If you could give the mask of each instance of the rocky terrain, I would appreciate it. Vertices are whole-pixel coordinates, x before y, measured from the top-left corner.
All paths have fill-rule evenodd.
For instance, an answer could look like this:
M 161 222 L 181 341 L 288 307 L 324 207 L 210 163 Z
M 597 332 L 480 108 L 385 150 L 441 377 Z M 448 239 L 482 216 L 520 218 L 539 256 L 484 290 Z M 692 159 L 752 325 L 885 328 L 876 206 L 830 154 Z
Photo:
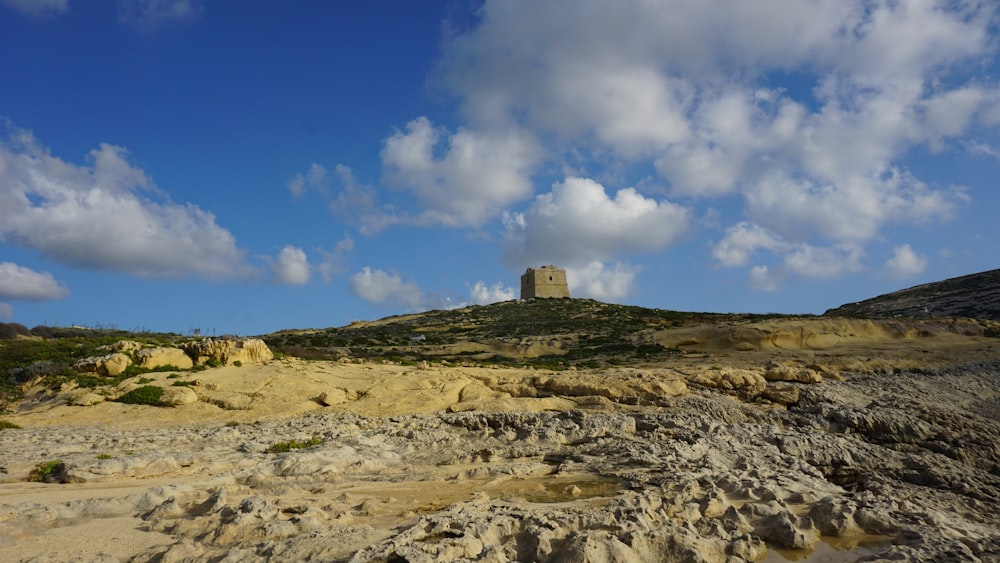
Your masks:
M 330 359 L 268 358 L 262 343 L 214 345 L 214 349 L 248 348 L 256 351 L 240 360 L 209 361 L 196 344 L 107 344 L 98 357 L 119 353 L 132 360 L 153 347 L 185 349 L 203 365 L 135 374 L 21 377 L 20 393 L 0 421 L 0 561 L 28 561 L 651 561 L 1000 561 L 1000 343 L 995 322 L 972 319 L 881 320 L 693 315 L 556 299 L 546 304 L 510 303 L 449 313 L 408 316 L 320 331 L 297 331 L 264 337 L 273 349 L 299 347 Z M 541 307 L 559 308 L 567 322 L 536 316 L 532 335 L 503 320 L 538 313 Z M 159 406 L 121 401 L 138 388 L 159 388 Z
M 983 319 L 1000 320 L 1000 269 L 998 269 L 916 286 L 859 302 L 847 304 L 827 311 L 824 315 L 833 316 L 874 317 L 969 317 Z

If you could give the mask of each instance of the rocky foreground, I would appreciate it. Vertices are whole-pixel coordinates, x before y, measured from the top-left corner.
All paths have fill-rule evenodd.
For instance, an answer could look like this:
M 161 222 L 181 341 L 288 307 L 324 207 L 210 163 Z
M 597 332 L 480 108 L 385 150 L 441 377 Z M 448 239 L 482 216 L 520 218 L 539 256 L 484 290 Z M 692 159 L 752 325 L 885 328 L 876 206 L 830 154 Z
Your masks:
M 198 400 L 171 408 L 105 402 L 69 406 L 79 389 L 30 389 L 23 403 L 3 418 L 22 427 L 0 431 L 0 560 L 7 561 L 497 561 L 1000 561 L 1000 342 L 959 323 L 938 331 L 924 329 L 879 336 L 853 328 L 837 333 L 782 327 L 767 341 L 783 347 L 745 347 L 747 331 L 693 331 L 657 337 L 685 348 L 685 356 L 653 367 L 563 371 L 277 360 L 261 366 L 212 368 L 193 374 L 151 373 L 152 386 L 182 379 Z M 57 460 L 42 483 L 27 480 L 40 464 Z

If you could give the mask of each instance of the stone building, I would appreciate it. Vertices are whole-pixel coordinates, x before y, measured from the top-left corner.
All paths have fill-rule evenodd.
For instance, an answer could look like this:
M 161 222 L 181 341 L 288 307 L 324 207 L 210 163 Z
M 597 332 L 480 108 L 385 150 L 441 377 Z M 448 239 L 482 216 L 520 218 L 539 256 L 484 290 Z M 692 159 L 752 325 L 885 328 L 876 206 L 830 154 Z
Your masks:
M 570 298 L 565 270 L 552 265 L 548 265 L 535 269 L 529 267 L 521 277 L 521 289 L 520 293 L 521 299 L 560 297 Z

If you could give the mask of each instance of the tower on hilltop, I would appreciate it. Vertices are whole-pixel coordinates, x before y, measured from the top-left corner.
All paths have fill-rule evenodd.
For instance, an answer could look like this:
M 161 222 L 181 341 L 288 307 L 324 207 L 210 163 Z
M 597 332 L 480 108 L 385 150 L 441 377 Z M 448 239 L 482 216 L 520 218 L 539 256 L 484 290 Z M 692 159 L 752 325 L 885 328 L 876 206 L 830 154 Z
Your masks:
M 565 270 L 552 265 L 547 265 L 536 269 L 529 267 L 521 277 L 521 289 L 520 293 L 521 299 L 542 298 L 570 298 Z

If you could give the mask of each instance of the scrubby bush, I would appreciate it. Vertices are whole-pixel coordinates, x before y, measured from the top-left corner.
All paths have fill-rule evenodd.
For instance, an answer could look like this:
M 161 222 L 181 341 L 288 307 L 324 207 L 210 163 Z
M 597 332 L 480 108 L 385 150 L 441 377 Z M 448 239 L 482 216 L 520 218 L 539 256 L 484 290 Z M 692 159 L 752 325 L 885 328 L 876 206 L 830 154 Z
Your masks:
M 156 406 L 168 406 L 162 400 L 162 396 L 164 392 L 163 388 L 156 386 L 147 385 L 135 389 L 116 399 L 117 402 L 128 404 L 138 404 Z
M 59 460 L 44 462 L 35 467 L 29 475 L 28 480 L 32 482 L 65 482 L 65 465 L 63 461 Z
M 288 452 L 294 449 L 302 449 L 321 444 L 325 441 L 322 438 L 314 436 L 308 440 L 301 441 L 293 440 L 275 443 L 266 450 L 270 453 L 283 453 Z
M 0 420 L 0 430 L 11 429 L 18 429 L 22 427 L 14 423 L 4 420 Z

